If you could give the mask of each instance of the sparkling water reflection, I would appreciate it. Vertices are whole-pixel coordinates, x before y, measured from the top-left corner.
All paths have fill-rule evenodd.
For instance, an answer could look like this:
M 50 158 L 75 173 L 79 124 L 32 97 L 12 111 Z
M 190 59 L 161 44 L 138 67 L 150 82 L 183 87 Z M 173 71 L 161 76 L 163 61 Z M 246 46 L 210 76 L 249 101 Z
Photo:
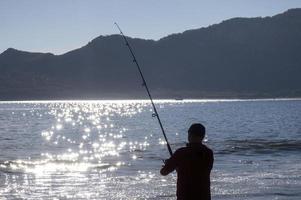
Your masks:
M 161 159 L 168 158 L 168 153 L 165 144 L 156 120 L 151 118 L 152 110 L 148 101 L 53 101 L 49 102 L 8 102 L 0 103 L 0 183 L 0 197 L 7 199 L 128 199 L 175 199 L 175 174 L 165 177 L 160 176 L 158 171 L 162 163 Z M 270 100 L 258 101 L 225 100 L 181 101 L 165 100 L 156 102 L 173 149 L 185 145 L 187 127 L 193 122 L 199 121 L 207 125 L 208 133 L 206 141 L 214 150 L 216 154 L 216 162 L 213 173 L 213 195 L 215 199 L 300 199 L 301 173 L 300 156 L 299 158 L 301 140 L 299 140 L 301 132 L 301 100 L 291 101 L 287 100 L 277 101 Z M 280 189 L 283 194 L 278 194 Z

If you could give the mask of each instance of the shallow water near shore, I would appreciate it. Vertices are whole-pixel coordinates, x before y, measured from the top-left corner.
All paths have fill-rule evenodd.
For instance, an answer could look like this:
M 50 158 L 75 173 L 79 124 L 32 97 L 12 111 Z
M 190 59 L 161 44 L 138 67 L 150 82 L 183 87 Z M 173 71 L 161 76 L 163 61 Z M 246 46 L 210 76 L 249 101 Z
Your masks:
M 151 104 L 146 100 L 125 100 L 121 101 L 54 101 L 0 102 L 0 199 L 175 199 L 176 173 L 163 177 L 158 173 L 164 159 L 168 158 L 168 153 L 156 118 L 152 118 Z M 189 125 L 194 122 L 202 122 L 207 128 L 206 145 L 212 148 L 215 154 L 215 161 L 212 173 L 212 199 L 276 200 L 301 200 L 301 100 L 286 100 L 281 100 L 165 100 L 155 101 L 173 150 L 185 145 Z

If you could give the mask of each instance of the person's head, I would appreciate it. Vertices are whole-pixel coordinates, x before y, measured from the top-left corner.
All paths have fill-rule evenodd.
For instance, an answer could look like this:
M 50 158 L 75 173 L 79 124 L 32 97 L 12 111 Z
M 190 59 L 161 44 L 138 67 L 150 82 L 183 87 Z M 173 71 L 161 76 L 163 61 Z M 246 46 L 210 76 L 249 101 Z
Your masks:
M 192 124 L 188 130 L 188 139 L 189 143 L 198 143 L 202 142 L 205 136 L 205 128 L 202 124 L 198 123 L 193 123 L 195 124 Z

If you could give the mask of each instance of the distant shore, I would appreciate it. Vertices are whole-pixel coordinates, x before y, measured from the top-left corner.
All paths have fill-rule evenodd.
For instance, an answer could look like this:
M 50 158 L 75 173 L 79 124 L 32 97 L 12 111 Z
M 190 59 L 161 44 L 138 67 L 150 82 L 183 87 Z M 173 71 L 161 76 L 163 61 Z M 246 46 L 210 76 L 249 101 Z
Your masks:
M 93 100 L 89 99 L 85 100 L 79 99 L 81 100 L 61 100 L 57 99 L 59 100 L 0 100 L 0 103 L 52 103 L 77 103 L 86 102 L 95 103 L 99 102 L 104 103 L 114 102 L 118 103 L 137 102 L 143 102 L 147 103 L 151 100 L 147 99 L 103 99 Z M 180 99 L 182 100 L 176 99 L 154 99 L 154 102 L 158 103 L 177 102 L 228 102 L 249 101 L 293 101 L 297 100 L 297 101 L 301 100 L 301 96 L 296 98 L 248 98 L 250 99 L 242 98 L 228 99 L 224 98 L 216 99 Z

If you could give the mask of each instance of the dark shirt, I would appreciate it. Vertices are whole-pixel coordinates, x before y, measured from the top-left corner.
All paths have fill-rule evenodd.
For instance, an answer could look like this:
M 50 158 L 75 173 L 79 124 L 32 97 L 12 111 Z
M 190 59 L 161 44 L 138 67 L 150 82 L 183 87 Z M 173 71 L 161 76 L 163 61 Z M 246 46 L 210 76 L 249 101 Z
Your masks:
M 210 187 L 210 174 L 213 164 L 214 159 L 212 150 L 200 143 L 190 143 L 186 145 L 188 146 L 179 149 L 166 161 L 163 167 L 160 172 L 162 175 L 166 175 L 175 170 L 177 171 L 178 178 L 177 181 L 177 200 L 211 200 Z

